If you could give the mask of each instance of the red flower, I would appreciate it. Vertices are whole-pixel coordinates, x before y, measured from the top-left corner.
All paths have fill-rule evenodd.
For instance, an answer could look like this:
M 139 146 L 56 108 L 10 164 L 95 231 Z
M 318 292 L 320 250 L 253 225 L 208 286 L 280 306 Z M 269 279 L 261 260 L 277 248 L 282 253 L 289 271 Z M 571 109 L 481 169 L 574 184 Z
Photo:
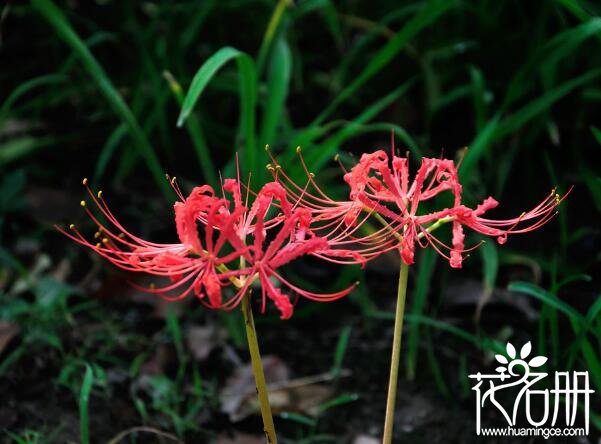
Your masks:
M 301 296 L 318 301 L 331 301 L 347 295 L 356 286 L 353 285 L 339 292 L 328 294 L 320 294 L 301 289 L 288 281 L 278 272 L 278 268 L 302 256 L 328 250 L 329 244 L 325 238 L 316 236 L 310 228 L 312 214 L 304 208 L 294 208 L 289 202 L 284 188 L 277 182 L 270 182 L 261 189 L 249 211 L 245 212 L 239 223 L 238 235 L 243 239 L 250 235 L 253 241 L 249 246 L 247 255 L 243 255 L 247 267 L 233 272 L 245 283 L 230 301 L 225 308 L 236 306 L 254 280 L 258 279 L 261 285 L 262 297 L 262 308 L 264 312 L 267 298 L 271 299 L 280 311 L 282 319 L 287 319 L 292 315 L 293 307 L 289 297 L 273 284 L 272 279 L 277 281 Z M 241 205 L 239 181 L 228 179 L 224 185 L 224 189 L 233 194 L 235 201 Z M 265 222 L 266 215 L 272 206 L 275 206 L 274 199 L 282 213 Z M 272 241 L 267 241 L 267 229 L 274 234 Z
M 384 222 L 390 238 L 395 238 L 403 261 L 408 264 L 413 263 L 416 242 L 423 248 L 429 245 L 450 261 L 451 267 L 460 268 L 462 263 L 463 255 L 467 251 L 464 246 L 464 225 L 480 233 L 491 236 L 496 236 L 499 243 L 504 243 L 509 234 L 523 233 L 534 230 L 544 224 L 556 213 L 555 209 L 562 200 L 554 191 L 542 202 L 530 211 L 523 213 L 520 217 L 504 220 L 494 220 L 481 217 L 485 212 L 497 206 L 498 202 L 490 197 L 475 209 L 471 209 L 461 204 L 461 195 L 462 187 L 459 181 L 457 168 L 452 160 L 429 158 L 424 158 L 411 184 L 409 180 L 409 170 L 408 159 L 398 157 L 393 154 L 391 161 L 385 152 L 380 150 L 370 154 L 364 154 L 358 163 L 343 177 L 351 188 L 350 195 L 351 199 L 361 202 L 368 211 L 373 211 Z M 421 202 L 428 200 L 448 190 L 453 196 L 453 206 L 432 213 L 418 214 Z M 431 234 L 440 225 L 452 222 L 452 246 L 448 246 Z
M 95 196 L 84 179 L 84 184 L 93 202 L 109 222 L 108 226 L 103 224 L 88 207 L 83 200 L 81 204 L 98 228 L 95 238 L 100 241 L 95 244 L 89 241 L 72 225 L 70 232 L 57 228 L 73 240 L 92 249 L 120 268 L 169 278 L 173 282 L 161 288 L 142 289 L 170 300 L 182 299 L 193 292 L 207 307 L 232 309 L 239 303 L 254 282 L 258 281 L 262 289 L 262 307 L 264 311 L 267 297 L 273 301 L 285 319 L 292 315 L 294 305 L 273 281 L 277 281 L 303 297 L 321 301 L 329 301 L 345 296 L 353 289 L 354 285 L 342 291 L 331 294 L 317 294 L 299 288 L 284 278 L 278 268 L 301 256 L 329 249 L 327 240 L 316 236 L 310 229 L 311 213 L 302 208 L 293 208 L 288 200 L 284 189 L 276 182 L 266 184 L 256 195 L 253 203 L 249 209 L 242 203 L 239 180 L 227 179 L 223 184 L 224 191 L 232 195 L 233 201 L 215 196 L 213 189 L 207 185 L 194 188 L 188 197 L 184 198 L 173 179 L 171 182 L 182 201 L 174 203 L 175 220 L 179 243 L 163 244 L 148 242 L 128 232 L 114 216 L 99 193 Z M 234 296 L 224 299 L 222 288 L 231 285 L 235 287 Z M 278 208 L 282 213 L 272 217 L 267 216 L 272 208 Z M 266 241 L 273 232 L 273 240 Z
M 296 183 L 285 171 L 266 147 L 268 153 L 272 161 L 267 167 L 272 174 L 275 181 L 281 185 L 294 207 L 306 210 L 307 218 L 310 222 L 310 230 L 328 240 L 328 248 L 312 253 L 312 255 L 333 262 L 343 264 L 359 264 L 363 266 L 368 260 L 396 247 L 395 241 L 391 240 L 387 229 L 383 227 L 367 235 L 361 234 L 365 224 L 370 218 L 369 210 L 366 214 L 361 214 L 366 208 L 362 202 L 352 196 L 352 200 L 337 200 L 332 198 L 321 189 L 315 180 L 314 174 L 309 171 L 304 161 L 300 148 L 296 148 L 300 163 L 304 169 L 307 180 L 303 186 Z

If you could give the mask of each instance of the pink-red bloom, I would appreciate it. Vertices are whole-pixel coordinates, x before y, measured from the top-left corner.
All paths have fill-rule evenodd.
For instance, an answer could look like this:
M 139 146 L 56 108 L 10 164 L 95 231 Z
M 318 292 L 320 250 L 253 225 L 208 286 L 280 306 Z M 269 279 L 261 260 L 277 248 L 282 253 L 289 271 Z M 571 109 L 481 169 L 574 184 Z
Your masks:
M 496 237 L 499 243 L 504 243 L 508 235 L 529 232 L 540 227 L 556 214 L 556 208 L 563 199 L 553 190 L 547 198 L 534 208 L 518 217 L 504 220 L 496 220 L 483 217 L 484 213 L 498 206 L 498 202 L 490 196 L 473 210 L 460 203 L 462 190 L 456 165 L 451 159 L 423 158 L 413 180 L 410 179 L 408 159 L 395 156 L 394 151 L 390 159 L 386 152 L 380 150 L 370 154 L 364 154 L 359 162 L 343 177 L 350 187 L 350 198 L 363 204 L 365 208 L 378 214 L 385 223 L 390 234 L 395 237 L 403 261 L 408 264 L 414 263 L 415 243 L 422 247 L 431 246 L 449 261 L 452 268 L 461 268 L 464 253 L 470 250 L 464 247 L 464 226 L 482 234 Z M 450 192 L 452 199 L 451 206 L 431 212 L 424 212 L 422 203 L 444 192 Z M 444 223 L 452 223 L 452 246 L 446 245 L 431 233 Z
M 485 217 L 485 213 L 499 205 L 491 196 L 473 210 L 461 203 L 462 191 L 456 164 L 450 159 L 423 158 L 415 176 L 410 175 L 408 159 L 396 156 L 393 148 L 391 156 L 381 150 L 363 156 L 343 177 L 350 189 L 347 200 L 334 200 L 320 188 L 300 155 L 299 159 L 306 173 L 306 182 L 300 185 L 290 178 L 273 157 L 269 168 L 275 179 L 253 194 L 247 185 L 244 200 L 239 178 L 223 180 L 220 198 L 209 185 L 196 187 L 186 198 L 171 179 L 180 200 L 174 204 L 175 224 L 179 242 L 168 244 L 151 243 L 127 231 L 109 209 L 100 192 L 96 194 L 84 183 L 92 201 L 109 223 L 105 224 L 82 202 L 82 206 L 98 228 L 94 241 L 87 240 L 72 224 L 70 231 L 60 230 L 77 242 L 92 249 L 122 269 L 168 278 L 170 283 L 162 287 L 145 290 L 173 300 L 193 294 L 209 308 L 233 309 L 255 285 L 260 286 L 263 311 L 268 300 L 272 300 L 284 319 L 292 315 L 293 303 L 287 292 L 318 301 L 329 301 L 345 296 L 355 286 L 330 294 L 319 294 L 299 288 L 285 278 L 279 268 L 303 256 L 310 255 L 335 263 L 363 265 L 369 260 L 385 252 L 397 249 L 406 264 L 413 264 L 416 244 L 423 248 L 430 246 L 450 261 L 451 267 L 460 268 L 466 252 L 464 226 L 505 243 L 508 235 L 531 231 L 545 224 L 556 212 L 556 208 L 562 200 L 554 191 L 537 206 L 515 218 L 498 220 Z M 447 192 L 452 203 L 445 208 L 425 211 L 425 202 Z M 449 246 L 432 233 L 446 223 L 452 225 L 452 240 Z
M 188 197 L 184 197 L 175 183 L 171 181 L 181 200 L 174 204 L 175 222 L 179 242 L 170 244 L 152 243 L 135 236 L 123 227 L 106 204 L 100 192 L 94 195 L 84 179 L 84 184 L 92 201 L 109 223 L 104 225 L 83 200 L 82 206 L 98 228 L 94 242 L 85 238 L 73 224 L 69 231 L 58 229 L 75 241 L 90 248 L 122 269 L 169 278 L 171 283 L 160 288 L 144 288 L 169 300 L 179 300 L 193 293 L 209 308 L 231 309 L 237 306 L 256 281 L 261 289 L 262 307 L 265 311 L 267 298 L 272 300 L 285 320 L 293 314 L 293 303 L 281 287 L 286 287 L 294 293 L 312 300 L 331 301 L 347 295 L 355 285 L 333 294 L 318 294 L 299 288 L 284 278 L 279 268 L 302 256 L 329 250 L 329 244 L 325 238 L 316 236 L 310 228 L 312 214 L 304 208 L 292 206 L 284 189 L 276 182 L 267 183 L 255 196 L 252 205 L 248 206 L 249 192 L 242 203 L 239 180 L 229 179 L 223 182 L 224 193 L 231 194 L 231 199 L 216 196 L 213 189 L 207 185 L 194 188 Z M 224 296 L 223 287 L 235 287 Z
M 461 203 L 462 187 L 459 180 L 458 169 L 453 160 L 433 158 L 423 158 L 415 175 L 411 177 L 409 169 L 409 159 L 397 156 L 392 149 L 392 156 L 381 150 L 362 155 L 358 162 L 343 176 L 350 189 L 348 200 L 338 201 L 331 198 L 321 190 L 307 169 L 301 155 L 299 160 L 305 169 L 307 180 L 306 185 L 298 185 L 284 172 L 273 157 L 270 167 L 274 177 L 286 190 L 298 207 L 304 208 L 313 213 L 311 228 L 329 241 L 329 248 L 315 255 L 346 263 L 360 263 L 397 248 L 403 261 L 408 264 L 413 264 L 416 244 L 423 248 L 430 246 L 447 259 L 453 268 L 460 268 L 465 254 L 473 248 L 465 248 L 464 226 L 487 236 L 496 236 L 498 243 L 504 243 L 510 234 L 524 233 L 539 228 L 556 214 L 556 208 L 563 199 L 553 191 L 539 205 L 515 218 L 503 220 L 496 220 L 484 217 L 484 213 L 499 205 L 491 196 L 473 210 Z M 424 203 L 445 192 L 449 194 L 452 205 L 433 211 L 424 211 Z M 432 234 L 434 230 L 449 222 L 452 226 L 452 245 L 447 245 Z M 377 230 L 365 222 L 376 218 Z

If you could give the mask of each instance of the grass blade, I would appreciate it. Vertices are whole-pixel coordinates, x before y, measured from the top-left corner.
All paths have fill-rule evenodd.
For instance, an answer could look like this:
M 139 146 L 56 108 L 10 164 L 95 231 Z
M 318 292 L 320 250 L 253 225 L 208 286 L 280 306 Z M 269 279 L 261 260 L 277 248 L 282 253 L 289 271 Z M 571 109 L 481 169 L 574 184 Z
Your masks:
M 345 326 L 342 330 L 339 337 L 335 351 L 334 362 L 333 366 L 331 370 L 331 374 L 336 378 L 338 377 L 341 371 L 343 362 L 346 352 L 351 332 L 351 326 Z
M 127 125 L 122 124 L 116 128 L 110 136 L 101 150 L 101 153 L 96 164 L 94 175 L 94 182 L 100 182 L 101 177 L 103 176 L 107 166 L 114 152 L 127 133 Z
M 306 158 L 307 163 L 313 168 L 318 169 L 334 156 L 344 141 L 352 137 L 356 134 L 363 124 L 369 121 L 375 117 L 384 109 L 408 91 L 415 83 L 415 79 L 410 79 L 394 90 L 368 107 L 360 114 L 333 135 L 326 140 L 316 148 L 307 153 Z
M 516 281 L 509 284 L 508 287 L 509 290 L 527 294 L 536 298 L 560 311 L 566 315 L 571 319 L 579 323 L 584 326 L 588 324 L 585 318 L 581 314 L 568 304 L 560 300 L 550 293 L 531 283 L 527 282 Z
M 405 320 L 410 323 L 417 323 L 429 326 L 451 334 L 470 343 L 479 348 L 497 353 L 504 353 L 505 349 L 504 345 L 499 341 L 485 337 L 480 338 L 456 326 L 443 321 L 424 316 L 414 315 L 409 314 L 405 316 Z
M 521 128 L 534 118 L 548 111 L 553 104 L 577 88 L 593 80 L 601 75 L 601 69 L 594 69 L 576 78 L 572 79 L 557 87 L 549 91 L 526 105 L 510 116 L 501 121 L 499 114 L 489 120 L 483 130 L 479 133 L 470 146 L 463 160 L 459 173 L 463 181 L 472 175 L 474 169 L 479 161 L 495 141 L 499 139 L 515 132 Z
M 279 0 L 273 12 L 265 32 L 257 57 L 257 73 L 262 73 L 267 56 L 271 48 L 277 31 L 281 22 L 287 6 L 292 4 L 291 0 Z
M 193 113 L 187 118 L 186 127 L 191 139 L 201 167 L 205 180 L 216 189 L 218 189 L 219 181 L 209 148 L 199 121 Z M 163 74 L 168 83 L 171 90 L 179 105 L 182 106 L 184 99 L 183 91 L 180 85 L 170 72 L 166 71 Z
M 419 265 L 415 288 L 413 292 L 414 298 L 410 310 L 411 315 L 416 316 L 420 316 L 423 314 L 426 301 L 430 288 L 430 284 L 436 263 L 437 256 L 433 248 L 423 250 L 419 260 Z M 407 379 L 414 380 L 416 370 L 419 350 L 418 345 L 420 334 L 419 323 L 410 323 L 407 342 L 406 369 Z
M 64 83 L 67 79 L 67 76 L 60 74 L 48 74 L 50 75 L 45 75 L 28 80 L 16 87 L 13 91 L 0 106 L 0 122 L 3 118 L 10 110 L 15 102 L 20 98 L 32 90 L 42 86 Z
M 90 444 L 89 429 L 89 414 L 88 410 L 89 398 L 94 379 L 93 371 L 91 367 L 86 364 L 86 368 L 79 399 L 80 415 L 80 438 L 82 444 Z
M 488 121 L 482 130 L 478 134 L 474 140 L 470 145 L 463 159 L 459 169 L 460 180 L 464 182 L 473 175 L 473 171 L 476 167 L 479 160 L 484 156 L 494 140 L 496 131 L 499 124 L 500 116 L 496 115 Z
M 571 92 L 575 89 L 595 79 L 601 75 L 601 69 L 594 69 L 580 76 L 570 80 L 544 94 L 526 105 L 503 121 L 495 133 L 495 139 L 511 134 L 516 131 L 535 117 L 548 111 L 551 106 L 557 101 Z
M 279 38 L 274 48 L 267 85 L 267 100 L 265 104 L 262 122 L 262 126 L 260 140 L 261 146 L 273 143 L 277 126 L 281 119 L 284 113 L 285 102 L 288 95 L 288 91 L 292 67 L 292 58 L 289 46 L 285 39 Z
M 218 51 L 203 63 L 194 76 L 188 91 L 185 96 L 181 110 L 177 122 L 177 126 L 181 127 L 189 116 L 205 88 L 211 80 L 222 67 L 230 61 L 240 57 L 246 56 L 245 54 L 232 47 L 224 47 Z
M 217 71 L 230 61 L 234 59 L 237 63 L 240 80 L 241 117 L 240 121 L 241 131 L 246 143 L 246 169 L 250 171 L 256 171 L 255 126 L 255 112 L 257 83 L 254 62 L 248 55 L 232 47 L 224 47 L 211 56 L 197 71 L 185 96 L 180 114 L 176 126 L 181 127 L 190 115 L 200 96 Z
M 71 26 L 62 11 L 50 0 L 32 0 L 32 5 L 49 23 L 60 37 L 69 45 L 95 82 L 115 112 L 128 127 L 136 148 L 144 159 L 155 181 L 167 197 L 173 197 L 173 192 L 165 180 L 163 172 L 158 159 L 153 149 L 135 117 L 111 82 L 103 69 Z
M 57 139 L 51 136 L 40 137 L 38 138 L 30 136 L 24 136 L 7 141 L 6 143 L 0 145 L 1 148 L 0 153 L 0 167 L 23 158 L 40 149 L 48 147 L 56 144 Z
M 591 126 L 591 130 L 597 142 L 601 145 L 601 130 L 593 126 Z
M 323 112 L 313 121 L 312 125 L 317 125 L 324 121 L 339 105 L 349 98 L 362 86 L 370 79 L 384 68 L 405 46 L 411 39 L 426 27 L 434 22 L 454 5 L 454 1 L 442 0 L 434 0 L 426 3 L 411 20 L 409 20 L 397 34 L 377 53 L 373 57 L 363 71 L 348 86 L 343 89 Z

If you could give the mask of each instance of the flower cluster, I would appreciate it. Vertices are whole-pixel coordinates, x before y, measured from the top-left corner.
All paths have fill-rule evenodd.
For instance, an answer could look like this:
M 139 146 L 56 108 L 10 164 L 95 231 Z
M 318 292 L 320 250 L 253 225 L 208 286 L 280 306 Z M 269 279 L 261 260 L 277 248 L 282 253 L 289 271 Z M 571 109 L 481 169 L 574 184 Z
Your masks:
M 461 203 L 462 188 L 455 163 L 451 160 L 424 158 L 412 179 L 409 172 L 409 160 L 380 150 L 363 156 L 343 177 L 350 188 L 347 201 L 332 199 L 318 185 L 306 166 L 298 148 L 300 162 L 306 173 L 306 182 L 300 185 L 290 178 L 274 157 L 268 167 L 274 178 L 255 194 L 237 178 L 223 180 L 221 197 L 208 185 L 195 187 L 187 197 L 183 195 L 174 179 L 168 178 L 180 200 L 174 204 L 175 223 L 179 242 L 170 244 L 150 243 L 127 231 L 109 209 L 100 191 L 95 194 L 88 186 L 87 179 L 83 181 L 91 200 L 107 221 L 105 225 L 83 200 L 81 205 L 98 228 L 93 241 L 87 240 L 72 223 L 69 230 L 58 229 L 75 241 L 90 248 L 122 269 L 168 278 L 170 283 L 160 288 L 143 289 L 171 300 L 181 299 L 193 293 L 206 307 L 228 309 L 236 307 L 255 283 L 260 286 L 263 312 L 268 298 L 275 304 L 284 320 L 293 314 L 293 302 L 284 291 L 317 301 L 331 301 L 347 295 L 355 285 L 332 294 L 319 294 L 299 288 L 282 275 L 281 267 L 307 254 L 338 264 L 363 264 L 387 251 L 398 250 L 405 264 L 413 264 L 416 244 L 423 248 L 430 246 L 450 261 L 451 267 L 460 268 L 466 252 L 464 226 L 485 235 L 496 237 L 499 243 L 504 243 L 508 235 L 531 231 L 546 223 L 556 212 L 557 205 L 563 200 L 554 191 L 535 208 L 513 219 L 497 220 L 485 218 L 484 214 L 499 204 L 491 196 L 473 210 Z M 424 212 L 422 203 L 444 192 L 451 193 L 452 205 L 433 212 Z M 452 245 L 447 245 L 432 234 L 441 226 L 450 223 L 452 227 Z M 225 293 L 224 287 L 233 287 Z
M 252 204 L 248 205 L 249 193 L 243 203 L 239 179 L 226 179 L 221 186 L 228 197 L 218 197 L 209 185 L 197 187 L 185 198 L 173 178 L 169 180 L 181 199 L 174 204 L 175 222 L 180 243 L 162 244 L 145 241 L 126 230 L 110 210 L 100 192 L 94 195 L 85 178 L 83 182 L 92 201 L 109 223 L 103 224 L 83 200 L 81 205 L 98 228 L 93 242 L 85 238 L 72 223 L 69 231 L 58 229 L 79 244 L 89 247 L 115 265 L 125 270 L 169 278 L 171 284 L 158 288 L 141 288 L 169 300 L 179 300 L 193 293 L 208 308 L 231 309 L 238 305 L 255 281 L 259 282 L 262 294 L 262 309 L 265 310 L 266 300 L 271 299 L 285 320 L 293 314 L 293 305 L 288 295 L 282 292 L 281 287 L 286 287 L 301 296 L 318 301 L 331 301 L 347 295 L 355 285 L 332 294 L 318 294 L 299 288 L 283 277 L 279 269 L 284 265 L 304 255 L 326 252 L 329 248 L 328 240 L 315 235 L 310 226 L 312 214 L 306 208 L 292 206 L 284 189 L 276 182 L 267 183 L 255 196 Z M 221 289 L 231 285 L 234 289 L 227 298 Z
M 316 231 L 329 231 L 323 236 L 331 240 L 329 250 L 323 252 L 321 256 L 342 256 L 356 260 L 357 255 L 368 260 L 389 250 L 398 250 L 403 261 L 407 264 L 413 264 L 416 244 L 423 248 L 430 246 L 449 261 L 451 268 L 461 268 L 465 253 L 480 245 L 465 249 L 464 226 L 484 235 L 496 237 L 499 244 L 505 243 L 508 235 L 528 232 L 536 229 L 548 222 L 556 213 L 556 208 L 569 193 L 561 197 L 554 190 L 537 206 L 515 218 L 500 220 L 486 218 L 483 214 L 500 204 L 490 196 L 473 210 L 461 203 L 462 187 L 459 180 L 458 169 L 453 160 L 424 157 L 412 180 L 409 171 L 409 159 L 397 156 L 393 148 L 390 156 L 383 150 L 363 154 L 360 159 L 349 171 L 345 171 L 344 180 L 350 188 L 348 201 L 337 201 L 328 197 L 315 183 L 312 174 L 305 168 L 308 178 L 307 185 L 303 187 L 296 185 L 282 170 L 273 157 L 270 169 L 274 177 L 297 201 L 300 207 L 306 208 L 316 214 L 317 222 L 324 221 Z M 432 212 L 424 212 L 422 203 L 446 192 L 450 194 L 452 205 Z M 452 245 L 448 245 L 433 235 L 434 231 L 449 222 L 452 226 Z M 369 217 L 378 222 L 380 228 L 363 237 L 355 236 L 359 229 Z M 349 250 L 354 252 L 355 256 L 350 255 Z M 300 162 L 305 166 L 301 155 Z

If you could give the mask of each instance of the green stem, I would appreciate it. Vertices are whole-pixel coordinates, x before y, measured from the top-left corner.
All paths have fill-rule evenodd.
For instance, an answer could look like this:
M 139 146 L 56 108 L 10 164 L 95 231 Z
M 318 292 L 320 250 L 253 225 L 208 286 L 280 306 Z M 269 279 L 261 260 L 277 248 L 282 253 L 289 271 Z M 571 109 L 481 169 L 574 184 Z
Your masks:
M 242 311 L 244 316 L 246 332 L 251 359 L 252 370 L 255 380 L 261 413 L 264 426 L 264 432 L 266 436 L 268 444 L 277 444 L 277 439 L 273 419 L 269 402 L 268 393 L 257 338 L 250 300 L 250 291 L 242 298 Z
M 394 413 L 396 400 L 398 375 L 403 324 L 403 320 L 408 278 L 408 266 L 401 258 L 398 286 L 392 351 L 389 381 L 387 398 L 386 411 L 383 440 L 383 444 L 390 444 L 392 440 L 392 436 L 394 420 Z

